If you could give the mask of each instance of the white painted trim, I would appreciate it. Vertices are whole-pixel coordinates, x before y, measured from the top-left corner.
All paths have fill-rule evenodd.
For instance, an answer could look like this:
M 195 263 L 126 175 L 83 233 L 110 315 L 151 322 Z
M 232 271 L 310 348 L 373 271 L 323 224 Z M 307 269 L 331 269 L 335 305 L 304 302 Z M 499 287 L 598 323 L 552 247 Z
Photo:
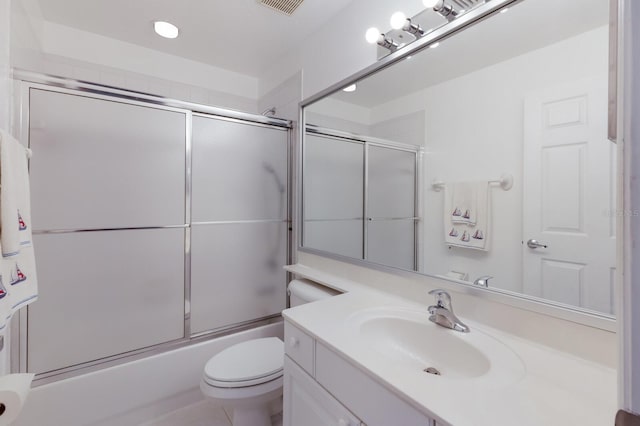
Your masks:
M 620 48 L 623 56 L 620 62 L 623 80 L 619 86 L 619 104 L 622 108 L 620 115 L 623 121 L 619 124 L 618 131 L 623 137 L 621 147 L 624 151 L 623 210 L 624 223 L 623 234 L 626 237 L 622 254 L 624 265 L 622 284 L 619 300 L 619 338 L 620 358 L 619 381 L 620 407 L 632 412 L 640 412 L 640 333 L 636 332 L 640 325 L 640 248 L 637 243 L 640 239 L 640 217 L 633 212 L 640 212 L 640 189 L 636 181 L 640 175 L 640 119 L 637 118 L 640 113 L 640 80 L 637 76 L 640 71 L 640 45 L 634 42 L 640 39 L 640 4 L 635 0 L 621 0 L 619 17 L 621 25 L 622 41 Z

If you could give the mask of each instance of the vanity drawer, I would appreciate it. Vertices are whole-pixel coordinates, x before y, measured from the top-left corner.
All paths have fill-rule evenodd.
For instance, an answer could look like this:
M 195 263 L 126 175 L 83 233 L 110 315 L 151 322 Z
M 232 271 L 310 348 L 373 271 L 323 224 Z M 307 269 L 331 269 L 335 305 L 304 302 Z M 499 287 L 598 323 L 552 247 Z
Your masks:
M 314 339 L 298 328 L 287 322 L 285 322 L 284 332 L 285 342 L 285 353 L 308 373 L 312 376 L 314 376 L 314 361 L 315 343 Z
M 432 420 L 387 390 L 383 386 L 354 366 L 318 342 L 316 348 L 316 380 L 336 398 L 346 406 L 368 426 L 387 426 L 391 425 L 414 426 L 433 426 Z

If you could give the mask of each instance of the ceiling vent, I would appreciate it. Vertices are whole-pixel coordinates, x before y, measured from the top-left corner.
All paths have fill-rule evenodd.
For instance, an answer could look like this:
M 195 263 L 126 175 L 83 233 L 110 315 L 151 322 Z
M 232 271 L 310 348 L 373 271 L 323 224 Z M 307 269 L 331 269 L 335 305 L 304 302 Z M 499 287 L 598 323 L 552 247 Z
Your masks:
M 467 11 L 479 5 L 480 4 L 485 2 L 485 0 L 452 0 L 454 4 L 458 5 L 460 9 Z
M 259 0 L 260 3 L 268 7 L 278 11 L 284 13 L 289 16 L 293 14 L 295 10 L 299 7 L 303 0 Z

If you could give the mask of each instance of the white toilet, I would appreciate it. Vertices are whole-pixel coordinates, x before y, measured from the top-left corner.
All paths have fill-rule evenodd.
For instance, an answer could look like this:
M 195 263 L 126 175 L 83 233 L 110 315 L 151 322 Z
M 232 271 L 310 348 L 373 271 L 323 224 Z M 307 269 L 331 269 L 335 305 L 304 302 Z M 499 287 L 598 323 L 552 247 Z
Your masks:
M 211 358 L 206 364 L 200 386 L 204 395 L 211 398 L 218 404 L 232 411 L 232 426 L 271 426 L 272 405 L 281 401 L 283 381 L 284 344 L 277 336 L 247 341 L 231 346 Z M 289 285 L 290 303 L 291 307 L 333 296 L 340 293 L 307 280 L 293 280 Z

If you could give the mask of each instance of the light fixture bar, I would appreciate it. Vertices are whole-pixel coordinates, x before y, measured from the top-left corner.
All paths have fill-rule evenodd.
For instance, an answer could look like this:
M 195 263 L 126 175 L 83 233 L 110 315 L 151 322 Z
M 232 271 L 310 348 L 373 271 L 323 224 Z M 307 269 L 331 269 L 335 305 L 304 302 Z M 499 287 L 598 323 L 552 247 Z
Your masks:
M 450 3 L 445 0 L 440 0 L 432 9 L 442 16 L 449 22 L 454 20 L 465 10 L 458 10 Z
M 367 30 L 365 37 L 368 43 L 372 44 L 376 44 L 393 52 L 397 50 L 399 46 L 396 42 L 389 38 L 383 33 L 381 33 L 377 28 L 373 27 Z

